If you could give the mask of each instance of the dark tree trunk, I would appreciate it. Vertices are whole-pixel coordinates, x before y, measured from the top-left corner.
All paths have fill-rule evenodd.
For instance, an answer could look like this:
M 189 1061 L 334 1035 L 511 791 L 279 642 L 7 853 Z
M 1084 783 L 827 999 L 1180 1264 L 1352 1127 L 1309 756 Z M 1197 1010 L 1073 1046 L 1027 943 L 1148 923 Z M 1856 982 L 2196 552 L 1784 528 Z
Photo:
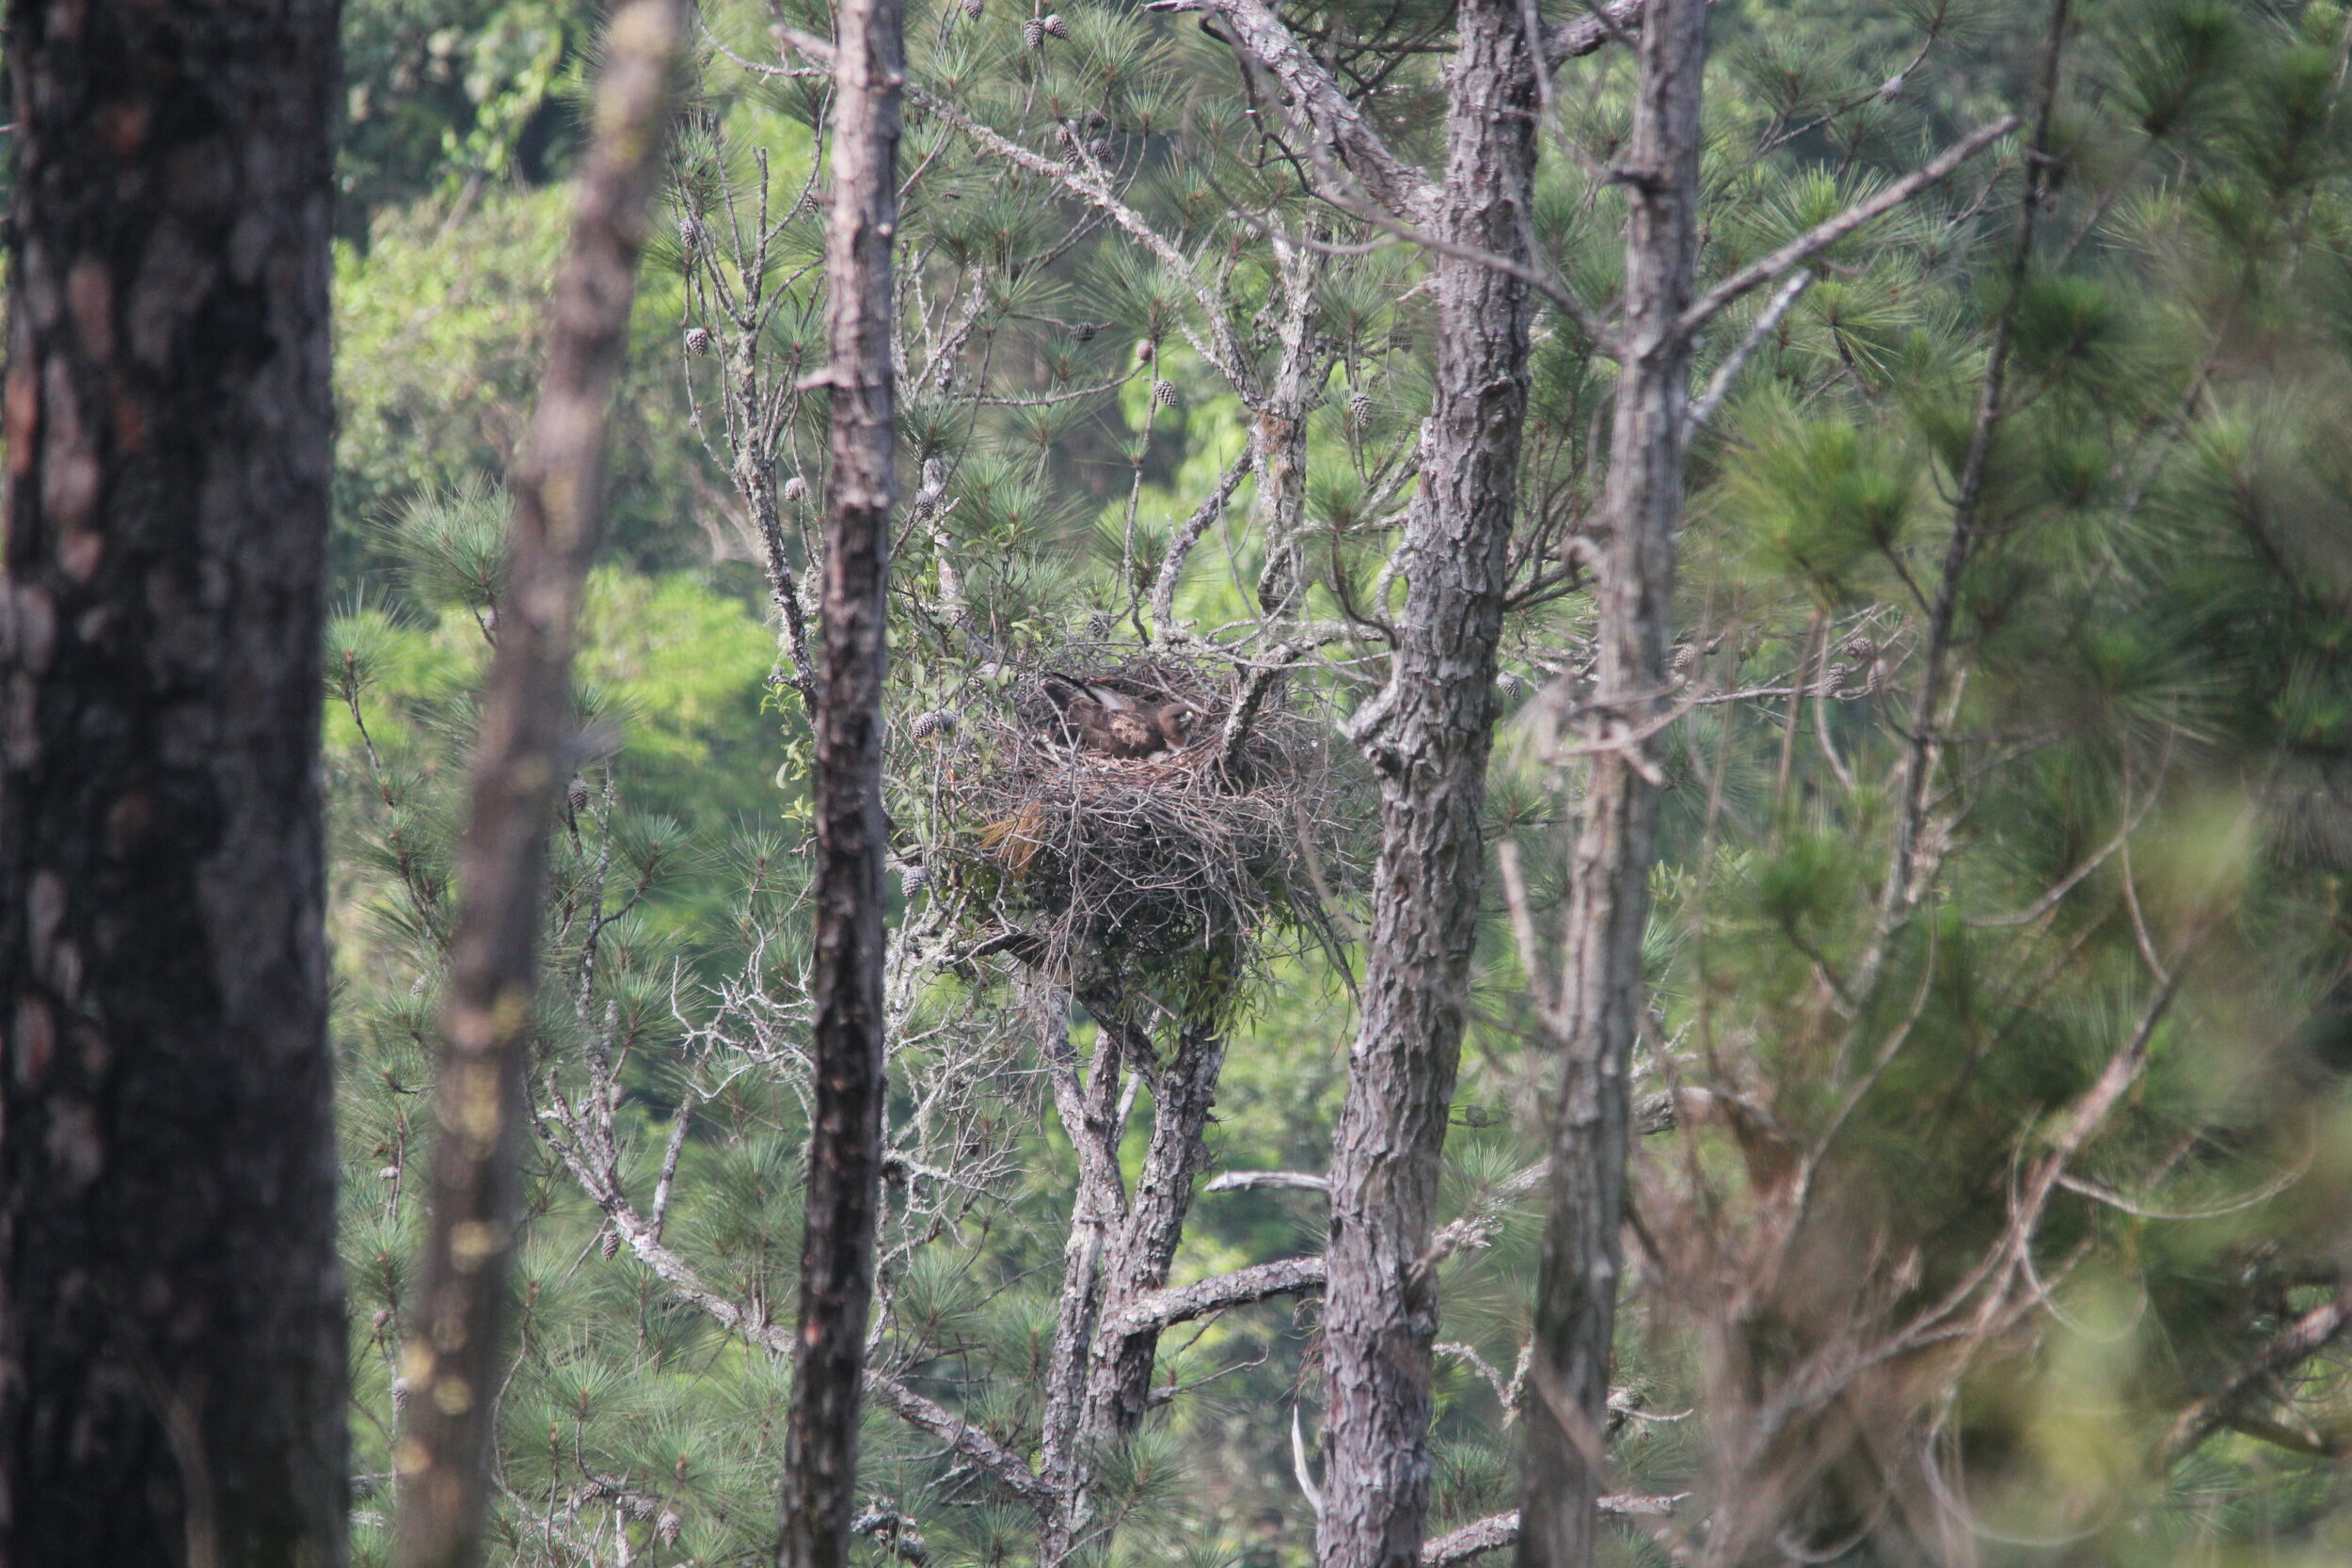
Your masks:
M 884 1085 L 882 879 L 885 830 L 880 792 L 885 603 L 895 435 L 892 253 L 897 219 L 897 161 L 904 70 L 899 0 L 843 0 L 834 60 L 833 202 L 827 246 L 832 426 L 820 605 L 822 637 L 815 711 L 817 878 L 814 942 L 814 1092 L 785 1484 L 782 1561 L 786 1568 L 842 1568 L 848 1558 L 855 1496 L 859 1401 L 874 1275 Z
M 396 1555 L 403 1568 L 466 1568 L 480 1559 L 499 1386 L 503 1374 L 509 1268 L 516 1241 L 516 1157 L 527 1107 L 524 1074 L 539 945 L 547 839 L 562 783 L 573 770 L 569 675 L 580 601 L 600 528 L 608 410 L 624 356 L 649 200 L 661 171 L 663 130 L 683 24 L 676 0 L 634 0 L 612 17 L 596 106 L 596 135 L 576 189 L 571 233 L 552 305 L 551 344 L 539 404 L 514 486 L 508 576 L 472 770 L 470 810 L 460 867 L 463 899 L 453 942 L 421 1311 L 402 1363 L 410 1386 L 406 1429 L 395 1452 L 401 1484 Z
M 332 1565 L 345 1556 L 345 1347 L 336 1232 L 317 747 L 331 425 L 327 287 L 337 12 L 333 0 L 227 0 L 206 7 L 11 2 L 7 12 L 17 156 L 6 404 L 8 513 L 0 611 L 0 968 L 6 1052 L 0 1102 L 0 1564 Z
M 1691 302 L 1696 252 L 1699 148 L 1707 0 L 1650 0 L 1639 43 L 1640 71 L 1632 137 L 1624 166 L 1630 200 L 1618 382 L 1604 509 L 1607 531 L 1597 596 L 1599 656 L 1593 706 L 1596 751 L 1573 863 L 1562 982 L 1564 1080 L 1553 1129 L 1547 1235 L 1539 1276 L 1518 1554 L 1521 1568 L 1582 1568 L 1590 1561 L 1620 1262 L 1619 1243 L 1629 1123 L 1629 1060 L 1645 1006 L 1640 971 L 1659 795 L 1655 768 L 1642 755 L 1649 727 L 1667 701 L 1676 543 L 1681 518 L 1691 340 L 1680 320 Z
M 1428 1488 L 1431 1348 L 1438 1323 L 1436 1280 L 1420 1260 L 1429 1239 L 1448 1108 L 1454 1089 L 1484 872 L 1480 823 L 1493 721 L 1492 694 L 1528 383 L 1530 292 L 1520 279 L 1479 262 L 1448 256 L 1436 261 L 1438 386 L 1419 499 L 1403 540 L 1408 592 L 1388 688 L 1350 728 L 1380 776 L 1382 824 L 1361 1021 L 1331 1164 L 1332 1207 L 1323 1331 L 1328 1385 L 1320 1552 L 1325 1568 L 1414 1568 L 1420 1558 Z M 1431 224 L 1443 240 L 1523 260 L 1531 214 L 1537 85 L 1522 8 L 1513 0 L 1464 0 L 1452 88 L 1447 171 Z

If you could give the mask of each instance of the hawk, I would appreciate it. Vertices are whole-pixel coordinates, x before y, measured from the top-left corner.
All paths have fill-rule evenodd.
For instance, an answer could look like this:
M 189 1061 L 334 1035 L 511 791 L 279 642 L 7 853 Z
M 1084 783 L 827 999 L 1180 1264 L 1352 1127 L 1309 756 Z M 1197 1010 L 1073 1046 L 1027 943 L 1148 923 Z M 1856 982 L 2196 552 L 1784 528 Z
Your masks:
M 1201 711 L 1193 704 L 1177 698 L 1154 702 L 1139 699 L 1103 683 L 1073 681 L 1049 676 L 1044 687 L 1060 712 L 1065 737 L 1081 750 L 1120 759 L 1140 759 L 1190 746 Z

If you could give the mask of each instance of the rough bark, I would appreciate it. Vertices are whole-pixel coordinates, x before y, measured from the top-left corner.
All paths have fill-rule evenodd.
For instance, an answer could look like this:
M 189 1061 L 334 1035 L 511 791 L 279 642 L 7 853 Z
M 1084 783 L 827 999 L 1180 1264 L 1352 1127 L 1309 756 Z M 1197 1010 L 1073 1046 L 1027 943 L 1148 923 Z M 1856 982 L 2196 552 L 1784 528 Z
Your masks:
M 1150 1382 L 1161 1331 L 1174 1320 L 1161 1300 L 1207 1151 L 1204 1134 L 1224 1054 L 1223 1033 L 1201 1020 L 1182 1029 L 1168 1063 L 1150 1072 L 1151 1042 L 1128 1019 L 1106 987 L 1083 997 L 1097 1024 L 1097 1046 L 1082 1085 L 1066 1043 L 1053 1063 L 1057 1109 L 1079 1154 L 1080 1170 L 1048 1383 L 1040 1469 L 1056 1495 L 1041 1528 L 1038 1560 L 1051 1567 L 1088 1546 L 1102 1459 L 1138 1430 L 1150 1403 Z M 1118 1157 L 1121 1063 L 1144 1074 L 1152 1095 L 1152 1128 L 1131 1193 L 1125 1190 Z M 1236 1299 L 1262 1299 L 1281 1291 L 1278 1287 Z M 1059 1020 L 1048 1021 L 1049 1053 Z M 1286 1288 L 1305 1288 L 1305 1276 Z
M 1349 727 L 1379 775 L 1382 820 L 1362 1014 L 1330 1170 L 1332 1206 L 1323 1330 L 1328 1384 L 1320 1557 L 1327 1568 L 1413 1568 L 1420 1559 L 1428 1489 L 1431 1349 L 1438 1317 L 1435 1278 L 1421 1258 L 1429 1241 L 1447 1109 L 1454 1089 L 1483 878 L 1480 819 L 1493 721 L 1492 694 L 1528 381 L 1530 291 L 1517 276 L 1449 254 L 1435 262 L 1438 385 L 1421 490 L 1403 541 L 1408 587 L 1388 687 Z M 1431 225 L 1441 240 L 1523 261 L 1532 201 L 1537 82 L 1522 12 L 1513 0 L 1470 0 L 1459 8 L 1445 177 Z
M 1134 1436 L 1144 1416 L 1162 1322 L 1132 1313 L 1136 1303 L 1166 1286 L 1207 1150 L 1204 1134 L 1226 1047 L 1221 1030 L 1197 1025 L 1184 1029 L 1168 1063 L 1149 1080 L 1154 1102 L 1153 1126 L 1124 1220 L 1104 1259 L 1103 1302 L 1091 1364 L 1084 1436 L 1101 1447 Z
M 524 1113 L 528 1023 L 535 985 L 547 838 L 563 782 L 572 771 L 568 682 L 578 609 L 600 524 L 607 413 L 621 364 L 683 23 L 675 0 L 633 0 L 611 23 L 590 153 L 576 192 L 570 238 L 552 305 L 552 334 L 540 404 L 514 484 L 508 589 L 486 689 L 459 874 L 464 895 L 453 942 L 421 1313 L 402 1368 L 411 1390 L 406 1429 L 395 1450 L 402 1487 L 395 1556 L 404 1568 L 461 1568 L 479 1560 L 504 1343 L 508 1272 L 516 1238 L 516 1157 Z
M 1059 1117 L 1077 1155 L 1078 1180 L 1065 1242 L 1064 1267 L 1041 1430 L 1040 1470 L 1058 1501 L 1042 1527 L 1040 1562 L 1054 1564 L 1069 1552 L 1073 1511 L 1067 1504 L 1082 1468 L 1078 1445 L 1086 1401 L 1089 1364 L 1102 1296 L 1101 1260 L 1106 1234 L 1125 1209 L 1124 1182 L 1118 1153 L 1121 1052 L 1120 1032 L 1101 1025 L 1083 1082 L 1069 1040 L 1066 988 L 1040 984 L 1030 1003 L 1040 1024 Z
M 882 885 L 886 832 L 881 798 L 886 578 L 894 477 L 895 386 L 892 349 L 892 266 L 904 70 L 899 0 L 844 0 L 837 16 L 832 156 L 833 203 L 827 241 L 831 428 L 819 607 L 821 636 L 816 702 L 813 1097 L 791 1409 L 787 1430 L 781 1562 L 787 1568 L 843 1568 L 854 1513 L 860 1389 L 873 1289 L 885 1091 Z
M 1599 658 L 1591 712 L 1597 744 L 1572 868 L 1558 1021 L 1565 1071 L 1553 1126 L 1547 1235 L 1539 1275 L 1518 1554 L 1523 1568 L 1581 1568 L 1590 1561 L 1620 1262 L 1619 1242 L 1629 1122 L 1629 1060 L 1645 1006 L 1640 974 L 1660 778 L 1643 750 L 1666 699 L 1677 535 L 1681 521 L 1691 337 L 1680 324 L 1692 298 L 1698 233 L 1697 197 L 1707 0 L 1651 0 L 1643 23 L 1633 133 L 1625 166 L 1630 199 L 1618 382 L 1604 509 L 1606 532 L 1597 601 Z
M 8 513 L 0 609 L 0 984 L 8 1066 L 0 1096 L 0 1563 L 335 1565 L 345 1544 L 345 1357 L 336 1227 L 317 742 L 331 431 L 327 290 L 337 15 L 334 0 L 230 0 L 207 8 L 14 1 L 7 10 L 16 156 L 6 404 Z
M 1278 358 L 1262 404 L 1252 411 L 1248 451 L 1254 479 L 1256 522 L 1265 558 L 1257 589 L 1261 610 L 1271 619 L 1286 621 L 1295 615 L 1310 578 L 1302 555 L 1306 493 L 1308 414 L 1318 388 L 1321 361 L 1315 326 L 1315 291 L 1321 271 L 1320 254 L 1281 235 L 1271 238 L 1285 297 L 1277 330 Z

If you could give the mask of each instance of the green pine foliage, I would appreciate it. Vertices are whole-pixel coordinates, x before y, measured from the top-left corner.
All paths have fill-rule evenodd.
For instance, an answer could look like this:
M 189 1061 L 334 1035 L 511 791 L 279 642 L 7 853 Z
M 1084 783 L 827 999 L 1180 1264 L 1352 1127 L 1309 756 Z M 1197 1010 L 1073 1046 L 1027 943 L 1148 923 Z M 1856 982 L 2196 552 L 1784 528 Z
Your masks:
M 2352 411 L 2345 16 L 2330 6 L 2106 0 L 2066 40 L 2060 163 L 2013 306 L 2003 281 L 2016 229 L 2021 140 L 1820 254 L 1808 286 L 1756 342 L 1693 447 L 1676 664 L 1683 712 L 1653 754 L 1666 781 L 1637 1115 L 1645 1131 L 1613 1409 L 1613 1491 L 1681 1498 L 1668 1528 L 1783 1487 L 1785 1546 L 1821 1560 L 1912 1561 L 1972 1538 L 1984 1561 L 2323 1561 L 2342 1550 L 2327 1460 L 2259 1428 L 2222 1432 L 2160 1478 L 2147 1453 L 2187 1402 L 2332 1288 L 2352 1152 Z M 1193 22 L 1124 4 L 911 11 L 914 83 L 1045 168 L 910 111 L 901 296 L 903 520 L 894 564 L 891 1152 L 876 1361 L 911 1387 L 1034 1460 L 1076 1156 L 1055 1113 L 1018 959 L 975 951 L 1008 910 L 991 888 L 948 877 L 959 735 L 1042 661 L 1132 651 L 1141 629 L 1246 654 L 1265 614 L 1270 501 L 1247 476 L 1207 523 L 1159 626 L 1151 595 L 1180 532 L 1244 452 L 1253 420 L 1235 381 L 1270 377 L 1293 309 L 1312 342 L 1297 622 L 1371 623 L 1396 604 L 1395 542 L 1429 393 L 1434 324 L 1410 246 L 1315 203 L 1263 133 L 1277 110 Z M 806 1069 L 803 846 L 809 740 L 768 570 L 810 574 L 825 421 L 821 391 L 821 95 L 762 8 L 712 4 L 615 451 L 613 548 L 592 591 L 576 702 L 587 738 L 556 836 L 514 1374 L 501 1397 L 500 1561 L 737 1564 L 769 1555 L 788 1379 Z M 488 641 L 496 635 L 500 483 L 534 375 L 562 202 L 527 149 L 578 19 L 512 8 L 432 19 L 476 63 L 403 87 L 419 22 L 363 12 L 354 187 L 385 193 L 339 273 L 341 612 L 326 691 L 361 1561 L 381 1560 L 396 1490 L 398 1366 L 431 1133 L 429 1094 L 463 773 Z M 1582 767 L 1591 554 L 1614 368 L 1569 318 L 1545 307 L 1534 360 L 1488 828 L 1516 856 L 1522 899 L 1496 866 L 1449 1145 L 1432 1533 L 1513 1507 L 1552 1066 L 1535 999 L 1553 964 Z M 1705 279 L 1718 278 L 1899 178 L 1957 135 L 2028 96 L 2044 12 L 2009 0 L 1718 7 L 1706 166 Z M 1312 1298 L 1259 1304 L 1170 1333 L 1153 1386 L 1180 1389 L 1106 1461 L 1089 1560 L 1299 1568 L 1314 1522 L 1293 1472 L 1291 1413 L 1317 1425 Z M 1213 1170 L 1320 1172 L 1343 1086 L 1362 890 L 1345 855 L 1319 870 L 1329 941 L 1301 939 L 1242 969 L 1216 1117 Z M 984 1564 L 1034 1560 L 1036 1517 L 931 1434 L 869 1407 L 860 1560 Z M 1614 294 L 1631 61 L 1621 49 L 1559 76 L 1533 225 L 1546 262 L 1588 300 Z M 1400 152 L 1429 162 L 1437 142 L 1445 8 L 1318 5 L 1291 9 Z M 1888 1342 L 1971 1285 L 2071 1109 L 2136 1039 L 2146 1061 L 2041 1210 L 2024 1281 L 1986 1326 L 1851 1370 L 1854 1347 Z M 1200 1192 L 1173 1269 L 1180 1282 L 1320 1247 L 1325 1205 L 1295 1188 Z M 1378 686 L 1377 641 L 1334 641 L 1292 675 L 1287 700 L 1325 730 Z M 1952 527 L 1994 333 L 2007 333 L 1979 535 L 1935 627 Z M 616 1232 L 571 1128 L 606 1124 L 621 1192 L 641 1216 L 664 1194 L 667 1274 Z M 1943 752 L 1924 823 L 1901 796 L 1925 661 L 1944 661 Z M 2302 1447 L 2326 1449 L 2352 1419 L 2331 1362 L 2305 1369 Z M 1803 1377 L 1845 1367 L 1844 1402 L 1786 1412 L 1769 1465 L 1741 1446 Z M 1189 268 L 1072 198 L 1060 173 L 1097 173 Z M 1694 391 L 1733 363 L 1773 292 L 1735 307 L 1703 343 Z M 1664 1562 L 1675 1544 L 1622 1520 L 1611 1550 Z M 1139 1168 L 1148 1089 L 1121 1147 Z

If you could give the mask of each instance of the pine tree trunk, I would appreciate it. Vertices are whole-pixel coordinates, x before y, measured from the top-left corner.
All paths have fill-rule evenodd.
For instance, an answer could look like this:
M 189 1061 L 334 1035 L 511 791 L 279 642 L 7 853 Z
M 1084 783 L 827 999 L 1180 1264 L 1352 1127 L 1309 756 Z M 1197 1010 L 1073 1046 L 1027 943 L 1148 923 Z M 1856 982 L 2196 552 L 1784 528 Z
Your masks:
M 1629 1061 L 1645 1006 L 1640 972 L 1660 788 L 1640 731 L 1666 704 L 1677 535 L 1681 520 L 1691 342 L 1677 324 L 1691 301 L 1697 244 L 1698 165 L 1707 0 L 1651 0 L 1639 42 L 1640 75 L 1632 139 L 1625 163 L 1630 200 L 1621 356 L 1604 510 L 1607 531 L 1597 595 L 1599 656 L 1593 707 L 1597 740 L 1572 869 L 1562 982 L 1564 1080 L 1553 1125 L 1547 1235 L 1540 1265 L 1518 1554 L 1520 1568 L 1584 1568 L 1591 1560 L 1620 1260 L 1619 1238 L 1629 1133 Z
M 1078 1175 L 1064 1247 L 1064 1265 L 1041 1421 L 1039 1472 L 1057 1496 L 1041 1522 L 1037 1557 L 1043 1568 L 1054 1568 L 1063 1560 L 1089 1512 L 1093 1462 L 1080 1447 L 1086 1422 L 1089 1372 L 1102 1300 L 1102 1262 L 1111 1231 L 1126 1212 L 1124 1183 L 1118 1154 L 1122 1033 L 1098 1020 L 1095 1045 L 1082 1082 L 1068 1031 L 1069 990 L 1059 984 L 1031 981 L 1027 1004 L 1036 1016 L 1056 1089 L 1057 1107 L 1076 1156 Z
M 843 0 L 836 19 L 832 210 L 827 246 L 832 426 L 821 584 L 815 771 L 814 1090 L 780 1560 L 786 1568 L 840 1568 L 848 1561 L 855 1491 L 860 1388 L 873 1285 L 884 1095 L 882 879 L 885 831 L 881 794 L 885 591 L 894 474 L 893 247 L 897 220 L 897 160 L 904 69 L 899 0 Z
M 338 11 L 332 0 L 227 1 L 207 8 L 14 2 L 8 16 L 15 157 L 7 389 L 8 515 L 0 610 L 0 988 L 7 1054 L 0 1101 L 0 1564 L 334 1566 L 344 1558 L 346 1472 L 344 1306 L 337 1258 L 317 752 L 331 430 L 327 287 Z
M 402 1363 L 412 1390 L 396 1460 L 401 1486 L 396 1553 L 401 1568 L 467 1568 L 480 1558 L 495 1438 L 496 1394 L 505 1371 L 508 1275 L 516 1236 L 516 1155 L 528 1104 L 524 1078 L 540 939 L 546 846 L 563 783 L 572 770 L 569 676 L 579 608 L 600 529 L 609 404 L 623 362 L 638 263 L 656 182 L 684 17 L 675 0 L 634 0 L 612 19 L 596 107 L 596 136 L 575 191 L 571 235 L 554 296 L 548 362 L 529 440 L 515 478 L 508 575 L 472 769 L 439 1078 L 421 1310 Z
M 1428 1492 L 1431 1347 L 1438 1321 L 1435 1280 L 1419 1260 L 1429 1241 L 1448 1107 L 1454 1089 L 1483 879 L 1480 819 L 1493 721 L 1493 687 L 1529 373 L 1530 293 L 1518 278 L 1476 261 L 1446 256 L 1436 262 L 1438 387 L 1420 492 L 1403 544 L 1408 590 L 1388 689 L 1350 728 L 1380 776 L 1382 828 L 1360 1025 L 1331 1164 L 1332 1208 L 1323 1332 L 1328 1385 L 1320 1551 L 1324 1568 L 1413 1568 L 1419 1560 Z M 1502 256 L 1524 258 L 1532 198 L 1537 85 L 1523 14 L 1514 0 L 1467 0 L 1458 12 L 1446 176 L 1434 225 L 1441 238 Z
M 1132 1438 L 1142 1427 L 1160 1335 L 1156 1329 L 1136 1332 L 1125 1323 L 1125 1314 L 1142 1295 L 1166 1286 L 1207 1151 L 1204 1136 L 1225 1053 L 1223 1029 L 1205 1020 L 1183 1026 L 1169 1060 L 1151 1081 L 1154 1119 L 1125 1218 L 1103 1261 L 1102 1310 L 1092 1365 L 1087 1438 L 1104 1447 Z
M 1117 1155 L 1120 1066 L 1151 1061 L 1151 1040 L 1129 1022 L 1115 994 L 1104 989 L 1083 998 L 1096 1022 L 1098 1043 L 1086 1085 L 1078 1086 L 1065 1038 L 1059 1053 L 1069 1085 L 1057 1091 L 1063 1119 L 1080 1154 L 1080 1189 L 1075 1196 L 1041 1435 L 1041 1472 L 1059 1494 L 1041 1530 L 1038 1558 L 1048 1568 L 1102 1544 L 1092 1538 L 1103 1460 L 1138 1432 L 1148 1409 L 1160 1328 L 1128 1319 L 1136 1305 L 1167 1284 L 1207 1150 L 1205 1135 L 1226 1046 L 1218 1017 L 1201 1016 L 1182 1026 L 1168 1061 L 1148 1078 L 1154 1119 L 1131 1194 L 1125 1191 Z

